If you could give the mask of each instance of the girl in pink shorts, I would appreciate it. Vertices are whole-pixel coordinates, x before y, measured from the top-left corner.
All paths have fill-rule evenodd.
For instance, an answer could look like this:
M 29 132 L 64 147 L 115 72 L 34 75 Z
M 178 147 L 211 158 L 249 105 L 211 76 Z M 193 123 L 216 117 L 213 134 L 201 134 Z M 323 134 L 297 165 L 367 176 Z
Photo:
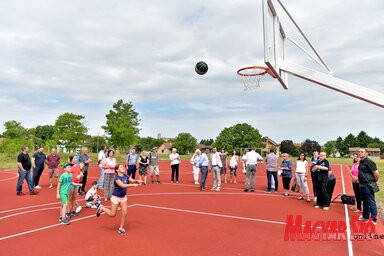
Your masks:
M 109 209 L 102 205 L 100 201 L 96 202 L 96 206 L 98 206 L 96 213 L 96 215 L 98 218 L 103 210 L 108 216 L 112 217 L 116 216 L 117 209 L 120 204 L 122 216 L 121 217 L 120 226 L 118 230 L 118 233 L 123 235 L 127 234 L 124 228 L 126 219 L 127 211 L 127 187 L 136 187 L 140 185 L 141 181 L 130 178 L 126 173 L 126 167 L 122 164 L 118 164 L 117 174 L 114 179 L 114 188 L 112 193 L 111 202 L 111 208 Z

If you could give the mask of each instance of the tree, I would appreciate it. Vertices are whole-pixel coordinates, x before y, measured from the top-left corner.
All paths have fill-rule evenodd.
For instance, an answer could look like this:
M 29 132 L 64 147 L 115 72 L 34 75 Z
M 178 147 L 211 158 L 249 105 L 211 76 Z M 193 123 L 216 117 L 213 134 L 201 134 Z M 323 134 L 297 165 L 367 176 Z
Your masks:
M 349 153 L 348 149 L 344 143 L 343 139 L 339 136 L 336 140 L 335 145 L 336 149 L 337 149 L 341 156 L 343 156 Z
M 25 138 L 27 135 L 27 129 L 24 128 L 21 124 L 21 123 L 14 120 L 12 120 L 4 123 L 5 129 L 4 134 L 3 132 L 4 137 L 11 139 L 18 138 Z
M 282 141 L 281 141 L 280 145 L 280 149 L 281 153 L 285 153 L 292 154 L 294 152 L 295 148 L 294 144 L 292 140 L 284 140 Z
M 137 142 L 140 129 L 138 128 L 139 124 L 138 114 L 133 107 L 132 102 L 124 103 L 122 99 L 120 99 L 115 103 L 113 104 L 113 108 L 106 116 L 107 120 L 106 125 L 102 126 L 106 133 L 106 134 L 110 136 L 110 141 L 115 147 L 119 148 L 123 151 L 126 151 L 129 147 Z
M 219 149 L 223 148 L 229 152 L 233 150 L 240 152 L 240 148 L 249 148 L 254 146 L 258 148 L 263 147 L 262 141 L 262 137 L 257 129 L 246 123 L 237 124 L 228 128 L 224 128 L 220 133 L 213 144 L 215 146 Z
M 59 116 L 55 122 L 54 126 L 55 132 L 54 130 L 53 138 L 57 144 L 64 146 L 69 150 L 73 149 L 81 145 L 83 145 L 86 138 L 88 129 L 83 122 L 84 116 L 71 113 L 67 112 Z
M 352 147 L 356 147 L 357 145 L 356 139 L 354 135 L 352 134 L 350 134 L 346 136 L 343 141 L 344 141 L 344 144 L 348 149 Z
M 100 135 L 93 136 L 87 135 L 87 137 L 85 140 L 84 145 L 88 147 L 89 152 L 98 153 L 101 147 L 101 145 L 107 145 L 107 140 L 105 136 L 98 136 Z
M 202 144 L 208 146 L 212 145 L 214 142 L 214 140 L 212 139 L 202 139 L 199 144 Z
M 173 142 L 173 147 L 178 149 L 176 150 L 181 154 L 188 154 L 192 152 L 196 149 L 197 141 L 195 137 L 188 133 L 179 133 Z
M 368 146 L 368 144 L 369 144 L 374 140 L 371 137 L 366 134 L 366 132 L 362 131 L 356 136 L 356 142 L 358 147 L 362 147 L 364 148 Z
M 55 127 L 52 125 L 42 125 L 44 126 L 38 125 L 35 129 L 35 134 L 34 132 L 35 137 L 41 139 L 41 143 L 44 144 L 49 140 L 51 140 L 53 139 L 53 135 L 55 131 Z
M 324 144 L 324 150 L 327 154 L 329 156 L 334 156 L 336 154 L 337 150 L 336 145 L 336 141 L 334 140 L 330 141 L 329 141 Z
M 140 149 L 150 151 L 152 148 L 161 146 L 164 142 L 164 140 L 162 139 L 155 138 L 151 137 L 147 136 L 149 137 L 141 138 L 139 140 L 139 145 Z
M 313 141 L 309 139 L 306 139 L 302 144 L 301 148 L 302 152 L 306 153 L 308 155 L 312 154 L 313 150 L 315 150 L 315 149 L 320 152 L 321 148 L 321 147 L 317 141 Z

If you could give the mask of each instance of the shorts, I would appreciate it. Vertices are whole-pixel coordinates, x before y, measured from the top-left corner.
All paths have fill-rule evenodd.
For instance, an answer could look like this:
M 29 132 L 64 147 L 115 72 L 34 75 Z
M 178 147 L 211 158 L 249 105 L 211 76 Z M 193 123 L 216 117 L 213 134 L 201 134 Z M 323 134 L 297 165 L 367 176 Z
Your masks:
M 61 194 L 60 192 L 60 199 L 62 204 L 64 205 L 68 203 L 69 195 L 67 194 Z
M 52 169 L 48 169 L 48 174 L 49 178 L 52 178 L 54 176 L 56 178 L 60 177 L 59 176 L 59 172 L 58 168 L 54 168 Z
M 159 175 L 159 167 L 157 166 L 150 166 L 150 175 L 152 176 L 154 172 L 155 175 Z
M 80 187 L 76 185 L 71 185 L 71 190 L 76 189 L 78 189 Z
M 126 196 L 122 197 L 119 197 L 112 195 L 111 200 L 111 202 L 115 204 L 119 204 L 123 203 L 127 201 L 127 197 Z

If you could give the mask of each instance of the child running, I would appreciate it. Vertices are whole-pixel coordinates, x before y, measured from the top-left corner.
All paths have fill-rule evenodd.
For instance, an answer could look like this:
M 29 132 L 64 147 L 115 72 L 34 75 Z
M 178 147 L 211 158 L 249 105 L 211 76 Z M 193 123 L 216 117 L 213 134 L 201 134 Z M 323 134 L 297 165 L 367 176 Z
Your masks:
M 108 216 L 112 217 L 116 216 L 117 209 L 120 204 L 121 208 L 121 212 L 122 214 L 120 224 L 118 231 L 119 234 L 126 235 L 125 226 L 126 217 L 127 213 L 127 198 L 126 196 L 128 187 L 136 187 L 140 185 L 141 181 L 130 178 L 126 173 L 126 167 L 122 164 L 118 164 L 117 174 L 114 178 L 114 188 L 112 193 L 111 202 L 111 209 L 104 207 L 98 200 L 95 204 L 99 206 L 96 212 L 96 215 L 98 218 L 103 210 Z
M 92 186 L 87 192 L 85 197 L 86 203 L 86 207 L 95 208 L 97 208 L 96 204 L 97 200 L 100 200 L 100 197 L 97 192 L 98 183 L 97 181 L 93 181 Z
M 69 225 L 70 221 L 66 218 L 66 214 L 68 207 L 68 202 L 70 191 L 70 189 L 72 182 L 71 164 L 67 162 L 63 165 L 64 169 L 64 172 L 60 177 L 58 181 L 57 192 L 57 199 L 61 199 L 61 204 L 60 215 L 59 220 L 61 224 Z

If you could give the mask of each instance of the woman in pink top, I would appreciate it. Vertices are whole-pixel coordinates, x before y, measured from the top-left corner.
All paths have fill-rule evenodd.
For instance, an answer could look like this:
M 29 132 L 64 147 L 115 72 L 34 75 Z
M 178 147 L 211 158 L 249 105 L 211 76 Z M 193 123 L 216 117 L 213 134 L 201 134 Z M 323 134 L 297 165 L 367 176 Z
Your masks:
M 107 155 L 108 157 L 104 159 L 102 163 L 102 167 L 104 170 L 104 184 L 103 182 L 104 195 L 105 201 L 110 200 L 111 198 L 112 192 L 114 188 L 115 167 L 117 166 L 117 162 L 115 158 L 114 157 L 114 151 L 109 149 Z
M 355 214 L 360 213 L 362 212 L 361 203 L 362 202 L 360 193 L 358 175 L 358 168 L 360 160 L 360 158 L 356 155 L 358 154 L 354 154 L 353 157 L 353 163 L 350 174 L 352 179 L 352 184 L 356 200 L 356 208 L 357 208 L 354 212 Z

